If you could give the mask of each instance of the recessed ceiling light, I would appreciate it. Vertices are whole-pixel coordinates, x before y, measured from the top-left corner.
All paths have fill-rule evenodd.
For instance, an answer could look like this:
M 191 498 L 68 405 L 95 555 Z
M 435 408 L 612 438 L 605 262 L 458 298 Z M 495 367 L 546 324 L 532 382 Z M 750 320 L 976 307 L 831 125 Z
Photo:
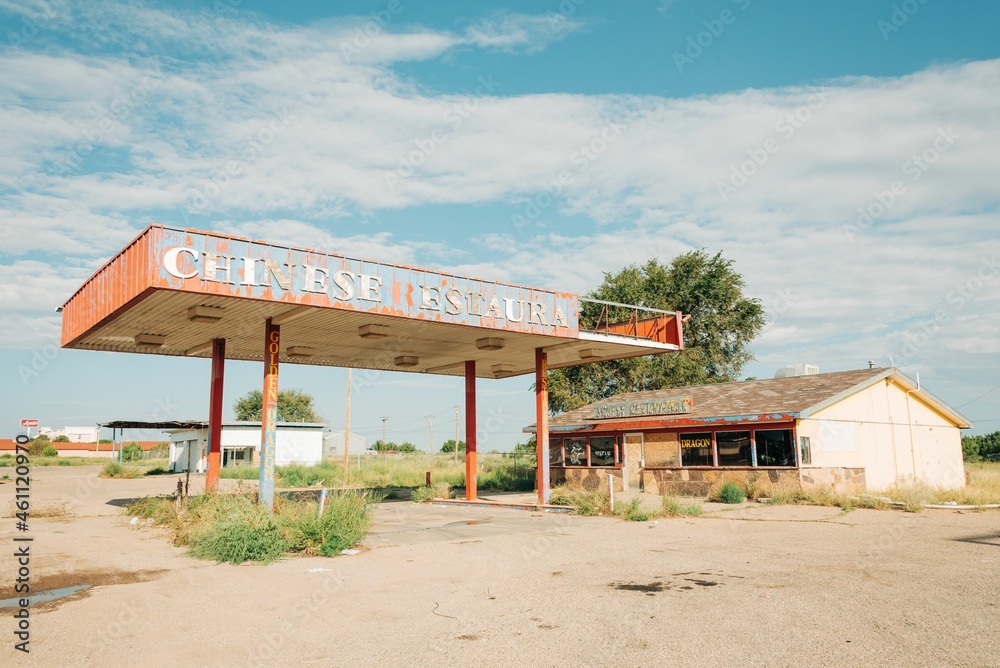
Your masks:
M 476 345 L 479 350 L 494 351 L 503 349 L 505 345 L 504 339 L 500 338 L 494 338 L 485 338 L 477 340 Z
M 165 343 L 166 335 L 139 334 L 134 337 L 134 342 L 136 346 L 157 348 L 162 346 Z
M 388 337 L 390 335 L 391 331 L 389 327 L 385 325 L 375 324 L 370 324 L 359 327 L 358 333 L 361 338 L 379 339 Z
M 223 308 L 198 305 L 189 307 L 187 314 L 189 321 L 197 323 L 212 323 L 217 322 L 222 319 L 224 312 Z

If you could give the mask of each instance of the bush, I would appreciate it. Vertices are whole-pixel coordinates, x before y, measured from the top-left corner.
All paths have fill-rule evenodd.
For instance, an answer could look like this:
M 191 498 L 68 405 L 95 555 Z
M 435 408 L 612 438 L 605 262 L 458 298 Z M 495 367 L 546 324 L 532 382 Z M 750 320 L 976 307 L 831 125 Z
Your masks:
M 41 454 L 45 457 L 54 457 L 58 456 L 58 449 L 54 446 L 50 444 L 44 447 Z
M 743 487 L 734 482 L 730 481 L 722 485 L 718 491 L 710 497 L 709 501 L 719 502 L 727 504 L 742 504 L 746 499 L 746 492 Z
M 35 457 L 43 456 L 43 452 L 48 447 L 52 447 L 49 441 L 46 437 L 43 441 L 40 437 L 32 441 L 28 448 L 28 456 Z
M 71 466 L 72 464 L 71 462 L 63 460 L 59 460 L 61 461 L 58 461 L 58 466 Z
M 59 436 L 54 437 L 53 442 L 68 442 L 71 440 L 65 435 L 59 435 Z

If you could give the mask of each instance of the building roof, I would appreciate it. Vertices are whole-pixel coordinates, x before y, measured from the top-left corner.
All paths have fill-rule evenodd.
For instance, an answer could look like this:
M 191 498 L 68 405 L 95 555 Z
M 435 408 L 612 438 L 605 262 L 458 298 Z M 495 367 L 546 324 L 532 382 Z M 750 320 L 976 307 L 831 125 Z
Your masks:
M 711 384 L 622 394 L 549 418 L 549 428 L 553 431 L 572 431 L 593 430 L 598 427 L 626 428 L 655 422 L 667 426 L 725 421 L 756 422 L 788 420 L 807 417 L 888 378 L 962 428 L 971 427 L 969 420 L 925 390 L 895 368 L 887 369 L 868 369 L 751 381 Z M 691 412 L 675 415 L 628 417 L 594 420 L 595 407 L 618 402 L 676 398 L 691 397 Z M 535 424 L 525 428 L 525 432 L 535 432 Z

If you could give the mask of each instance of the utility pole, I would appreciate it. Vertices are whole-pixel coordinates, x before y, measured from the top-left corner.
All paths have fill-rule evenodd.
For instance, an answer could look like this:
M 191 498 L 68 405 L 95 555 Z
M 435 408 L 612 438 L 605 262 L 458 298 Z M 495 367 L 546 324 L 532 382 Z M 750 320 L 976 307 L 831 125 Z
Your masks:
M 427 416 L 429 423 L 429 459 L 426 480 L 428 488 L 431 484 L 433 465 L 433 415 Z
M 382 446 L 382 450 L 385 451 L 386 447 L 386 425 L 388 418 L 387 416 L 380 417 L 382 424 L 382 440 L 381 442 Z
M 454 462 L 457 463 L 457 455 L 459 447 L 459 405 L 455 405 L 455 437 Z
M 345 424 L 344 447 L 343 465 L 344 469 L 345 483 L 348 481 L 349 473 L 349 457 L 350 437 L 351 403 L 352 371 L 349 367 L 347 371 L 346 417 Z

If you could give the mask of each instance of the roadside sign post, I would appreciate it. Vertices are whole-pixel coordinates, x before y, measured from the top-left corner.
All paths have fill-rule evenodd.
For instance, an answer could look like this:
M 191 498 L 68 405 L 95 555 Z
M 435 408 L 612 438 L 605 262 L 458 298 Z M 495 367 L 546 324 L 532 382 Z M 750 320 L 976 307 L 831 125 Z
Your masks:
M 39 419 L 26 419 L 22 418 L 20 421 L 20 426 L 27 429 L 27 435 L 30 440 L 31 434 L 31 429 L 39 426 Z

